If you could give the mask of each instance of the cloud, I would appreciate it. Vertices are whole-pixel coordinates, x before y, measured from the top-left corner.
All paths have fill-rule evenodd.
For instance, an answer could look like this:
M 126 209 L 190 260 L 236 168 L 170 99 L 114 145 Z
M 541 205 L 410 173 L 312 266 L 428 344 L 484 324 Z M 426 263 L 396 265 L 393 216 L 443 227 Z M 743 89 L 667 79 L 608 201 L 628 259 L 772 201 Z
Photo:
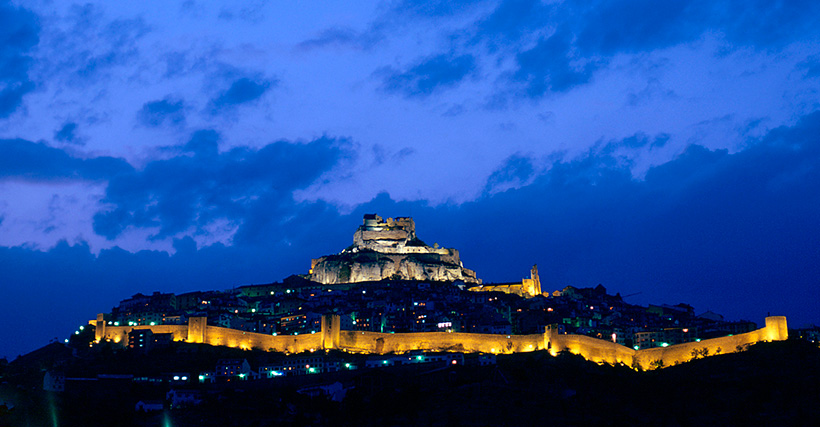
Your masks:
M 75 85 L 83 84 L 88 81 L 108 78 L 112 68 L 130 65 L 140 56 L 138 41 L 150 32 L 150 28 L 141 17 L 130 19 L 118 19 L 102 24 L 102 12 L 97 6 L 87 4 L 82 7 L 74 6 L 74 27 L 71 35 L 66 35 L 65 40 L 54 44 L 53 52 L 57 59 L 55 72 L 71 71 L 70 81 Z
M 378 70 L 375 74 L 382 78 L 382 87 L 387 91 L 400 93 L 408 97 L 420 96 L 418 97 L 428 96 L 439 90 L 453 87 L 476 72 L 476 61 L 472 55 L 438 55 L 421 59 L 405 71 L 399 71 L 389 67 Z
M 142 108 L 137 114 L 137 118 L 140 124 L 147 127 L 159 127 L 165 125 L 180 125 L 184 124 L 185 120 L 184 103 L 180 100 L 176 100 L 167 97 L 163 99 L 145 103 Z
M 820 54 L 816 55 L 812 55 L 808 57 L 803 61 L 797 65 L 797 69 L 803 72 L 805 78 L 815 78 L 820 77 Z
M 112 240 L 130 226 L 137 227 L 159 228 L 156 238 L 164 238 L 193 228 L 201 229 L 219 219 L 245 226 L 239 230 L 243 232 L 249 225 L 271 221 L 271 214 L 288 212 L 294 208 L 292 194 L 294 190 L 307 187 L 339 163 L 348 153 L 348 143 L 343 140 L 322 138 L 306 143 L 274 142 L 257 150 L 241 147 L 235 148 L 223 153 L 218 152 L 219 135 L 215 131 L 205 130 L 194 133 L 191 139 L 183 148 L 185 152 L 168 159 L 149 162 L 142 170 L 118 176 L 109 183 L 104 202 L 110 205 L 110 209 L 97 214 L 94 219 L 94 231 Z
M 536 171 L 533 162 L 531 158 L 518 154 L 514 154 L 506 159 L 501 166 L 488 177 L 485 188 L 485 192 L 492 194 L 512 188 L 517 188 L 526 184 L 534 175 Z
M 590 81 L 593 72 L 601 66 L 597 62 L 579 57 L 573 50 L 571 44 L 572 35 L 563 29 L 547 37 L 541 39 L 536 46 L 520 53 L 516 56 L 517 68 L 512 75 L 512 80 L 522 85 L 527 96 L 534 98 L 540 97 L 550 92 L 564 92 Z
M 555 6 L 543 2 L 539 0 L 515 0 L 513 1 L 503 1 L 487 16 L 477 21 L 474 25 L 473 34 L 473 42 L 484 42 L 493 50 L 503 46 L 520 43 L 550 24 Z
M 301 50 L 307 50 L 318 49 L 337 46 L 352 46 L 361 49 L 368 49 L 372 47 L 383 38 L 379 32 L 375 31 L 370 31 L 360 32 L 351 28 L 338 26 L 329 28 L 323 30 L 315 37 L 299 43 L 296 47 Z
M 76 157 L 63 150 L 51 147 L 43 143 L 37 143 L 19 139 L 0 139 L 0 180 L 7 179 L 22 179 L 32 181 L 77 180 L 106 180 L 119 174 L 134 170 L 127 162 L 121 159 L 109 157 L 97 157 L 86 159 Z
M 38 44 L 40 27 L 37 17 L 32 13 L 22 8 L 17 8 L 3 1 L 0 5 L 0 119 L 8 117 L 20 107 L 24 96 L 35 88 L 35 84 L 29 77 L 29 71 L 32 61 L 29 52 Z
M 55 132 L 54 137 L 56 141 L 79 144 L 82 144 L 82 139 L 78 137 L 76 133 L 77 127 L 77 123 L 73 122 L 66 122 L 59 130 Z
M 488 2 L 483 0 L 473 1 L 458 1 L 438 0 L 428 1 L 408 0 L 394 1 L 390 6 L 390 12 L 396 14 L 403 16 L 430 17 L 444 17 L 456 15 L 472 10 L 477 6 Z
M 215 114 L 223 110 L 230 109 L 242 104 L 246 104 L 259 99 L 267 92 L 269 88 L 276 85 L 276 80 L 260 79 L 252 79 L 247 77 L 243 77 L 233 81 L 229 88 L 210 101 L 211 111 Z
M 494 56 L 495 61 L 487 61 L 489 73 L 496 71 L 501 75 L 501 92 L 512 91 L 523 97 L 540 98 L 553 93 L 562 93 L 590 83 L 596 72 L 605 68 L 613 57 L 623 54 L 643 54 L 701 40 L 705 36 L 714 37 L 722 43 L 722 52 L 748 47 L 776 50 L 796 41 L 817 40 L 820 32 L 812 17 L 820 14 L 820 3 L 808 1 L 786 2 L 749 1 L 713 2 L 702 0 L 682 0 L 659 3 L 649 0 L 597 1 L 589 2 L 544 2 L 536 0 L 501 0 L 491 7 L 471 8 L 474 13 L 463 14 L 461 27 L 441 29 L 441 37 L 449 42 L 442 50 L 445 56 L 480 54 Z M 403 19 L 426 19 L 443 16 L 458 16 L 461 3 L 450 6 L 413 2 L 400 2 L 392 9 L 402 13 Z M 400 80 L 394 83 L 387 79 L 384 87 L 404 87 L 402 77 L 413 73 L 388 70 Z M 497 101 L 505 101 L 504 96 L 497 94 Z

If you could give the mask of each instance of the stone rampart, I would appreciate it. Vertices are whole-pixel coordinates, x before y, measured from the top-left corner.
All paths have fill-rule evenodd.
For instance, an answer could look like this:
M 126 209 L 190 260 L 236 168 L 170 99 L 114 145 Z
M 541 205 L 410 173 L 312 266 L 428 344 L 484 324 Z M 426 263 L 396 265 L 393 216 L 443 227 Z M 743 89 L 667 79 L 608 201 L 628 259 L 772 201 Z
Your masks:
M 526 352 L 548 349 L 554 355 L 565 349 L 597 363 L 623 364 L 647 370 L 663 366 L 669 366 L 705 356 L 738 351 L 751 344 L 763 341 L 787 340 L 788 332 L 786 318 L 782 316 L 767 317 L 763 328 L 746 333 L 663 347 L 636 350 L 608 341 L 580 335 L 561 334 L 547 326 L 545 334 L 511 335 L 436 332 L 408 333 L 383 333 L 356 331 L 340 331 L 340 324 L 338 315 L 329 315 L 322 318 L 322 330 L 316 334 L 274 336 L 208 325 L 205 317 L 190 317 L 188 325 L 170 325 L 110 326 L 98 320 L 89 322 L 98 324 L 97 340 L 109 340 L 127 345 L 130 330 L 149 329 L 155 334 L 172 333 L 174 341 L 200 342 L 214 345 L 290 353 L 328 349 L 335 349 L 358 353 L 400 353 L 416 350 L 443 352 L 492 353 L 496 354 Z
M 436 332 L 402 333 L 397 334 L 356 331 L 341 331 L 338 348 L 342 350 L 359 353 L 372 353 L 376 354 L 391 353 L 401 353 L 414 350 L 434 351 L 441 352 L 447 351 L 473 353 L 504 353 L 527 352 L 545 349 L 544 334 L 524 335 L 504 335 Z

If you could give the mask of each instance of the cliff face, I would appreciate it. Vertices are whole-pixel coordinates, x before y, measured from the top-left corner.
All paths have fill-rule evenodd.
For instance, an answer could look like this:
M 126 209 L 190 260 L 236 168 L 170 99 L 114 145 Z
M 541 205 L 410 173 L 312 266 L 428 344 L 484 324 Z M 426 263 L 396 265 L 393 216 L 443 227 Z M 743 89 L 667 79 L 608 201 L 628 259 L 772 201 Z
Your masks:
M 309 278 L 314 281 L 327 284 L 364 282 L 388 279 L 441 281 L 452 281 L 461 280 L 467 283 L 481 283 L 474 271 L 462 267 L 458 250 L 428 246 L 415 237 L 415 224 L 411 218 L 389 218 L 385 221 L 377 215 L 365 215 L 364 223 L 354 234 L 354 244 L 340 253 L 313 260 Z

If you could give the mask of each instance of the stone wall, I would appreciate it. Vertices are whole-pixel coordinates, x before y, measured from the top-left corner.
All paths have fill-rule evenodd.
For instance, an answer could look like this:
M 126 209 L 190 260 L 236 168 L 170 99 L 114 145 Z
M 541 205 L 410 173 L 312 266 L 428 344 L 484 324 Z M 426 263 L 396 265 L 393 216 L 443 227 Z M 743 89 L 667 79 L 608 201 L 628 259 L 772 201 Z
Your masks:
M 543 334 L 523 335 L 503 335 L 436 332 L 406 333 L 384 333 L 353 331 L 341 331 L 338 349 L 358 353 L 401 353 L 416 350 L 433 351 L 442 352 L 446 351 L 472 353 L 511 353 L 541 350 L 546 348 Z
M 505 335 L 437 332 L 411 333 L 384 333 L 353 331 L 341 331 L 339 317 L 335 315 L 324 316 L 322 320 L 322 330 L 315 334 L 274 336 L 207 325 L 205 317 L 191 317 L 188 325 L 124 326 L 110 326 L 101 321 L 102 315 L 98 315 L 98 320 L 88 322 L 97 325 L 97 340 L 109 340 L 127 345 L 129 331 L 136 329 L 150 329 L 155 333 L 171 333 L 175 341 L 201 342 L 214 345 L 290 353 L 328 349 L 336 349 L 358 353 L 401 353 L 414 350 L 463 352 L 468 353 L 516 353 L 548 349 L 554 356 L 564 349 L 598 363 L 622 364 L 647 370 L 682 363 L 699 357 L 742 350 L 748 345 L 763 341 L 787 340 L 788 334 L 786 318 L 782 316 L 767 317 L 763 328 L 747 333 L 651 349 L 636 350 L 608 341 L 580 335 L 561 334 L 548 327 L 544 334 L 521 335 Z

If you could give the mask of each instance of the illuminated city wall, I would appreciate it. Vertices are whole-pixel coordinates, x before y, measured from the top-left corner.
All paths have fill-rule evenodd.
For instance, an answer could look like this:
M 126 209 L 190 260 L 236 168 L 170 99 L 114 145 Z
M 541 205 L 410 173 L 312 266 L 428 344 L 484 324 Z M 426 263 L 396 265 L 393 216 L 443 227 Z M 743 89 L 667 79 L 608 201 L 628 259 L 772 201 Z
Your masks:
M 748 333 L 703 340 L 699 342 L 690 342 L 667 347 L 661 347 L 637 351 L 636 358 L 638 364 L 646 370 L 656 366 L 662 362 L 662 366 L 670 366 L 692 360 L 696 355 L 692 354 L 694 350 L 700 350 L 702 356 L 737 352 L 744 349 L 748 345 L 763 341 L 776 341 L 788 339 L 787 323 L 785 316 L 770 316 L 765 319 L 765 327 Z
M 555 356 L 559 352 L 567 349 L 574 354 L 578 354 L 591 361 L 598 363 L 604 363 L 617 364 L 622 363 L 632 367 L 633 358 L 636 352 L 635 350 L 613 342 L 582 335 L 565 334 L 553 334 L 548 330 L 544 337 L 551 354 Z
M 267 351 L 271 351 L 291 353 L 297 353 L 316 350 L 322 348 L 321 333 L 300 335 L 282 335 L 278 336 L 249 332 L 226 328 L 213 326 L 207 326 L 204 342 L 211 345 L 219 345 L 231 347 L 237 347 L 245 349 L 259 349 Z
M 172 333 L 174 341 L 183 341 L 208 344 L 218 346 L 238 347 L 244 349 L 258 349 L 269 351 L 296 353 L 316 350 L 322 348 L 322 334 L 292 335 L 286 335 L 276 336 L 207 325 L 202 325 L 206 318 L 195 318 L 191 317 L 188 325 L 164 325 L 114 326 L 106 325 L 102 328 L 97 329 L 97 340 L 108 340 L 125 345 L 128 343 L 128 333 L 133 330 L 140 330 L 149 329 L 155 334 Z
M 649 370 L 661 366 L 670 366 L 704 356 L 735 352 L 755 342 L 785 340 L 788 336 L 786 317 L 780 316 L 766 317 L 764 328 L 747 333 L 637 351 L 612 342 L 581 335 L 561 334 L 547 326 L 545 334 L 519 335 L 506 335 L 440 332 L 402 333 L 395 334 L 357 331 L 340 331 L 340 323 L 337 315 L 323 317 L 321 332 L 313 334 L 276 336 L 207 325 L 207 319 L 203 317 L 191 317 L 188 325 L 124 326 L 110 326 L 103 322 L 100 314 L 97 320 L 88 322 L 97 325 L 96 340 L 109 340 L 127 345 L 129 331 L 136 329 L 150 329 L 154 334 L 171 333 L 174 340 L 203 343 L 214 345 L 290 353 L 297 353 L 322 349 L 337 349 L 351 352 L 379 354 L 390 353 L 401 353 L 414 350 L 463 352 L 468 353 L 516 353 L 548 349 L 554 355 L 566 349 L 587 359 L 599 363 L 624 364 Z
M 393 352 L 400 353 L 414 350 L 437 351 L 447 351 L 473 353 L 481 352 L 486 353 L 507 353 L 526 352 L 545 349 L 544 334 L 522 335 L 503 335 L 437 332 L 403 333 L 384 333 L 353 331 L 341 331 L 338 348 L 347 351 L 362 353 L 375 353 L 380 354 Z
M 128 344 L 128 333 L 132 330 L 141 330 L 150 329 L 155 334 L 172 333 L 174 341 L 183 341 L 187 339 L 188 335 L 188 325 L 157 325 L 151 326 L 147 325 L 133 326 L 115 326 L 105 325 L 102 330 L 98 327 L 96 331 L 98 341 L 103 339 L 110 340 L 116 343 Z

